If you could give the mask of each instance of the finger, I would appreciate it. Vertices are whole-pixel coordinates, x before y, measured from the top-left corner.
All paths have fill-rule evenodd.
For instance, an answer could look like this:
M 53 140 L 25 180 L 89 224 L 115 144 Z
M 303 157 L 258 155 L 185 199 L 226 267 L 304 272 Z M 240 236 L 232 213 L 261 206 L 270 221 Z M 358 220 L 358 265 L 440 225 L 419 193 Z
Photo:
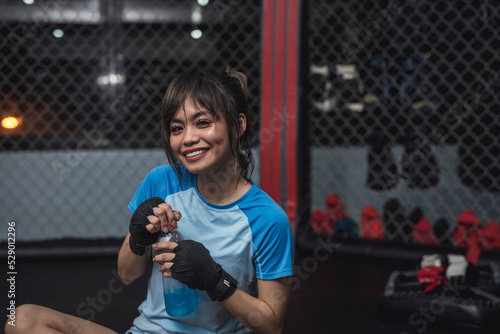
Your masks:
M 156 251 L 168 250 L 171 251 L 176 247 L 179 245 L 175 242 L 170 241 L 166 241 L 164 242 L 159 242 L 157 243 L 153 246 Z
M 158 205 L 158 207 L 153 208 L 153 212 L 155 216 L 159 218 L 161 230 L 165 232 L 164 227 L 167 226 L 168 226 L 169 219 L 168 218 L 168 208 L 164 206 L 161 209 Z
M 163 264 L 159 269 L 160 272 L 163 272 L 170 271 L 170 270 L 173 265 L 173 263 L 171 262 L 167 262 Z
M 155 233 L 160 231 L 161 227 L 160 221 L 158 217 L 151 215 L 150 215 L 146 217 L 150 223 L 151 224 L 146 225 L 146 229 L 151 233 Z
M 169 204 L 163 203 L 158 206 L 158 208 L 154 208 L 153 210 L 158 218 L 160 218 L 161 224 L 161 230 L 165 232 L 166 233 L 170 229 L 177 226 L 176 225 L 176 217 L 172 208 Z
M 156 225 L 149 224 L 147 225 L 146 226 L 147 231 L 151 233 L 155 233 L 160 231 L 160 228 L 155 226 Z
M 160 262 L 158 263 L 165 262 L 170 262 L 175 258 L 175 254 L 173 253 L 162 253 L 157 255 L 153 258 L 154 263 L 155 262 Z
M 172 276 L 171 271 L 165 271 L 163 274 L 164 277 L 168 278 L 172 278 Z
M 180 220 L 182 216 L 180 211 L 174 211 L 174 214 L 177 221 L 178 221 Z
M 179 212 L 177 211 L 174 212 L 171 206 L 165 203 L 159 205 L 159 209 L 164 209 L 166 214 L 167 219 L 167 223 L 163 224 L 163 221 L 161 227 L 164 232 L 168 232 L 168 230 L 170 230 L 174 228 L 177 228 L 177 222 L 178 218 L 175 212 Z

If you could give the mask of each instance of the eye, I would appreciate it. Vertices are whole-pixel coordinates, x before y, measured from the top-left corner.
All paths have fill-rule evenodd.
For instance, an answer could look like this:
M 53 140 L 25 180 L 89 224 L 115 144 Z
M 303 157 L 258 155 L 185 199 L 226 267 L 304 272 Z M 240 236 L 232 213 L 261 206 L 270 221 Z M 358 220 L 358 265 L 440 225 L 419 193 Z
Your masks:
M 199 119 L 196 123 L 198 127 L 205 127 L 209 126 L 212 122 L 210 120 L 204 119 Z
M 171 134 L 176 134 L 180 132 L 181 130 L 182 132 L 182 127 L 178 125 L 174 125 L 170 127 L 170 130 Z

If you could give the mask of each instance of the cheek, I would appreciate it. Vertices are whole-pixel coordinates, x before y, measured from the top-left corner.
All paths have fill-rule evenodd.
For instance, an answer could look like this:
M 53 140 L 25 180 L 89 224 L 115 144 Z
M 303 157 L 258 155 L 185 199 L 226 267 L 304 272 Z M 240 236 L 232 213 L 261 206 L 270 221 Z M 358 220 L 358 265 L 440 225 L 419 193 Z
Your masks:
M 218 145 L 228 145 L 229 141 L 229 137 L 225 125 L 220 124 L 216 124 L 218 125 L 212 129 L 211 132 L 211 137 L 214 143 Z
M 215 127 L 214 127 L 210 129 L 205 129 L 205 130 L 199 133 L 200 140 L 204 142 L 213 146 L 216 145 L 220 145 L 221 139 L 221 137 L 219 133 Z
M 228 140 L 227 136 L 218 136 L 213 138 L 214 148 L 216 148 L 218 151 L 223 152 L 230 151 L 229 138 Z
M 170 139 L 170 147 L 175 154 L 176 152 L 180 147 L 181 140 L 177 137 L 179 136 L 171 136 Z

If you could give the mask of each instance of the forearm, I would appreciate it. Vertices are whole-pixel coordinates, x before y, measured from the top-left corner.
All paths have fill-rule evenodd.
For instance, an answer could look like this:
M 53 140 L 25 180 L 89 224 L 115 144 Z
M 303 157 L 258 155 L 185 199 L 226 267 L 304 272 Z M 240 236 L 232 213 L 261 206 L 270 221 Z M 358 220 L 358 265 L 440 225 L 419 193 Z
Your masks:
M 281 333 L 284 322 L 284 312 L 288 299 L 288 295 L 277 293 L 273 298 L 272 304 L 261 299 L 252 296 L 240 289 L 237 289 L 231 297 L 221 302 L 238 320 L 255 333 L 259 334 L 262 333 Z
M 151 259 L 150 250 L 142 256 L 137 255 L 132 252 L 129 245 L 129 241 L 130 235 L 127 235 L 123 243 L 118 255 L 118 273 L 123 282 L 128 285 L 134 281 L 142 275 L 146 269 L 148 265 L 149 260 Z

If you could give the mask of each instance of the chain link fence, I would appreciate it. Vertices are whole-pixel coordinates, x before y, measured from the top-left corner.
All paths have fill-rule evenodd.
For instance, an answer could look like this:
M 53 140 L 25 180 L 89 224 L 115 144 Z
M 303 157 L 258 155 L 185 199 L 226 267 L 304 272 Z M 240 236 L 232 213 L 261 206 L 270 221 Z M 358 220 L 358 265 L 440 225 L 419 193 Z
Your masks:
M 403 242 L 466 245 L 470 229 L 481 229 L 483 244 L 492 249 L 491 235 L 496 235 L 500 184 L 498 100 L 499 79 L 499 1 L 341 1 L 307 0 L 308 28 L 303 45 L 309 49 L 309 85 L 308 96 L 311 144 L 311 224 L 315 233 L 393 240 Z M 130 214 L 126 207 L 140 181 L 152 167 L 167 162 L 159 144 L 159 107 L 168 82 L 180 71 L 196 68 L 220 69 L 229 65 L 246 72 L 254 98 L 253 107 L 257 122 L 260 96 L 261 1 L 206 1 L 54 0 L 29 3 L 4 0 L 0 1 L 0 104 L 1 110 L 0 145 L 1 195 L 0 214 L 2 221 L 17 221 L 17 240 L 45 240 L 57 238 L 123 237 Z
M 500 169 L 499 73 L 500 63 L 500 4 L 499 0 L 477 1 L 335 1 L 315 0 L 308 2 L 308 37 L 310 72 L 310 89 L 309 94 L 312 152 L 311 173 L 312 177 L 311 220 L 313 232 L 351 237 L 378 238 L 406 243 L 418 243 L 467 246 L 472 230 L 479 230 L 484 248 L 499 248 L 500 230 Z
M 166 163 L 160 140 L 160 107 L 167 85 L 179 72 L 198 68 L 221 70 L 228 65 L 244 72 L 249 79 L 249 87 L 254 97 L 252 108 L 257 118 L 260 89 L 260 67 L 261 1 L 230 0 L 226 1 L 166 0 L 158 1 L 106 0 L 73 0 L 19 1 L 1 0 L 0 5 L 0 102 L 2 125 L 0 129 L 0 168 L 2 177 L 0 195 L 0 214 L 2 222 L 17 221 L 17 240 L 26 241 L 66 238 L 84 238 L 122 237 L 126 234 L 129 216 L 127 205 L 140 182 L 151 168 Z M 2 240 L 6 239 L 6 228 L 2 233 Z

